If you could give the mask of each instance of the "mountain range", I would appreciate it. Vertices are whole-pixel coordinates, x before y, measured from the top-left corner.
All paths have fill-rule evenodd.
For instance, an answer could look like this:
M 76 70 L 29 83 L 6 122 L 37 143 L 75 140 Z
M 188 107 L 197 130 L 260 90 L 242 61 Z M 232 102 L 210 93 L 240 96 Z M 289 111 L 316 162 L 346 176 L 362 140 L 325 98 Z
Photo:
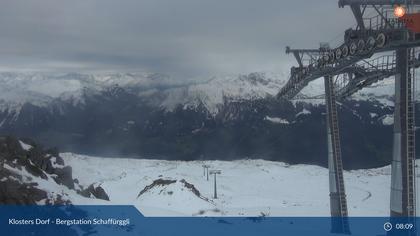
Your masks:
M 163 74 L 133 73 L 93 74 L 23 73 L 1 72 L 0 77 L 0 134 L 34 139 L 49 147 L 57 147 L 64 151 L 93 155 L 185 160 L 212 159 L 226 160 L 254 158 L 293 163 L 315 164 L 325 166 L 327 161 L 325 110 L 323 99 L 307 99 L 288 101 L 274 98 L 287 79 L 287 74 L 260 73 L 215 77 L 205 80 L 176 80 Z M 387 79 L 360 91 L 347 100 L 338 102 L 344 165 L 347 169 L 384 166 L 390 163 L 392 147 L 393 101 L 393 79 Z M 302 92 L 307 97 L 323 94 L 323 81 L 319 80 L 309 84 Z

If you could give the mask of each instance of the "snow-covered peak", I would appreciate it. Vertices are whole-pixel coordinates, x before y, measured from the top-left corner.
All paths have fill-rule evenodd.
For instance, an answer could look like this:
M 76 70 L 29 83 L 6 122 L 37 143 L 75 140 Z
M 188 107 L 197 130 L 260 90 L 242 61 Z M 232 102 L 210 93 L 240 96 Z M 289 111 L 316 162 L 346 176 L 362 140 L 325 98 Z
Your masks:
M 7 111 L 10 113 L 18 114 L 22 106 L 26 103 L 30 103 L 36 106 L 43 107 L 47 106 L 54 99 L 66 94 L 70 94 L 79 91 L 83 86 L 81 80 L 71 77 L 51 76 L 47 76 L 42 74 L 18 73 L 0 73 L 0 111 Z
M 245 75 L 216 76 L 209 79 L 175 79 L 165 75 L 148 73 L 110 73 L 106 74 L 52 73 L 21 73 L 1 72 L 0 77 L 0 111 L 7 111 L 16 116 L 24 104 L 28 103 L 40 107 L 47 107 L 55 101 L 66 101 L 76 105 L 84 103 L 85 94 L 97 93 L 110 88 L 121 88 L 144 99 L 157 107 L 170 111 L 180 106 L 187 108 L 196 108 L 203 105 L 211 114 L 216 115 L 226 100 L 233 101 L 260 99 L 270 96 L 275 96 L 285 84 L 288 79 L 287 73 L 276 74 L 272 73 L 253 73 Z M 360 91 L 351 98 L 357 100 L 376 100 L 388 106 L 392 106 L 393 86 L 393 79 L 391 78 L 373 85 Z M 305 96 L 312 97 L 324 94 L 324 85 L 323 80 L 319 79 L 308 84 L 301 92 Z M 309 100 L 305 99 L 305 103 L 322 104 L 324 99 Z
M 136 74 L 129 73 L 97 74 L 86 74 L 70 73 L 66 74 L 58 73 L 22 73 L 2 72 L 0 75 L 0 111 L 7 111 L 10 113 L 18 114 L 22 106 L 27 103 L 40 107 L 46 107 L 54 100 L 71 100 L 74 104 L 83 103 L 83 95 L 84 91 L 99 91 L 112 86 L 119 86 L 129 88 L 142 87 L 147 88 L 172 83 L 169 77 L 157 74 L 145 74 L 140 73 Z
M 137 73 L 88 74 L 71 73 L 67 74 L 53 73 L 16 73 L 2 72 L 0 76 L 0 110 L 18 113 L 23 105 L 27 103 L 42 107 L 48 106 L 53 100 L 70 101 L 74 104 L 83 103 L 83 95 L 85 91 L 93 92 L 115 87 L 123 88 L 144 98 L 159 97 L 155 100 L 156 105 L 167 110 L 172 110 L 180 105 L 186 107 L 196 107 L 202 103 L 211 113 L 217 113 L 218 107 L 223 104 L 225 98 L 234 99 L 253 99 L 276 95 L 287 79 L 284 75 L 261 73 L 254 73 L 247 75 L 219 76 L 207 80 L 203 79 L 188 80 L 188 79 L 177 80 L 163 74 Z
M 166 109 L 171 110 L 181 104 L 188 107 L 195 107 L 202 103 L 210 113 L 214 114 L 218 112 L 219 106 L 223 104 L 225 99 L 227 98 L 231 100 L 252 99 L 257 99 L 264 98 L 268 96 L 275 96 L 284 85 L 287 79 L 276 74 L 252 73 L 248 75 L 241 75 L 221 77 L 215 77 L 206 82 L 197 84 L 191 84 L 185 87 L 165 90 L 166 98 L 161 105 Z

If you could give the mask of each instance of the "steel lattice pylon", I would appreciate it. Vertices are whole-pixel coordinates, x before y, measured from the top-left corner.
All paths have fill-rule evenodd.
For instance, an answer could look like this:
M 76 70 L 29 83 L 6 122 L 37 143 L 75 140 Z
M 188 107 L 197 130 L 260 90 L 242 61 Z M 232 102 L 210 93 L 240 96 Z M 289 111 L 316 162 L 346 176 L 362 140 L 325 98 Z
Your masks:
M 338 125 L 338 117 L 335 99 L 345 99 L 360 90 L 382 79 L 395 76 L 395 103 L 394 142 L 393 151 L 390 211 L 391 216 L 412 218 L 416 215 L 415 188 L 415 147 L 414 122 L 413 75 L 410 71 L 420 66 L 420 55 L 416 48 L 420 46 L 420 35 L 408 31 L 404 23 L 393 15 L 393 5 L 398 4 L 405 4 L 409 12 L 415 12 L 415 8 L 420 8 L 420 0 L 339 0 L 339 7 L 349 6 L 357 22 L 356 28 L 346 30 L 343 43 L 332 50 L 328 45 L 323 45 L 318 49 L 292 49 L 288 46 L 285 53 L 293 53 L 299 65 L 291 69 L 290 79 L 276 97 L 284 99 L 293 99 L 310 82 L 319 78 L 325 78 L 325 96 L 327 111 L 327 120 L 330 179 L 330 191 L 331 213 L 333 217 L 344 218 L 348 216 L 344 185 L 342 178 L 343 173 Z M 333 227 L 332 232 L 343 233 L 349 233 L 348 221 L 340 221 Z M 380 56 L 374 59 L 368 59 L 376 54 Z M 372 16 L 366 16 L 368 11 L 375 14 Z

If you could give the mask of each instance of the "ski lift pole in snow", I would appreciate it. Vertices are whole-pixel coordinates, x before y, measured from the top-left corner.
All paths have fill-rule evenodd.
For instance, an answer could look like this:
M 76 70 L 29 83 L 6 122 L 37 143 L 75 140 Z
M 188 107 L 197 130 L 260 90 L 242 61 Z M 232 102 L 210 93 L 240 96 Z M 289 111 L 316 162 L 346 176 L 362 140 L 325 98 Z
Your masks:
M 210 166 L 208 165 L 203 165 L 204 175 L 205 176 L 207 176 L 207 182 L 209 179 L 209 170 Z
M 221 174 L 221 170 L 212 170 L 211 169 L 210 174 L 213 174 L 214 176 L 214 199 L 217 199 L 217 174 Z

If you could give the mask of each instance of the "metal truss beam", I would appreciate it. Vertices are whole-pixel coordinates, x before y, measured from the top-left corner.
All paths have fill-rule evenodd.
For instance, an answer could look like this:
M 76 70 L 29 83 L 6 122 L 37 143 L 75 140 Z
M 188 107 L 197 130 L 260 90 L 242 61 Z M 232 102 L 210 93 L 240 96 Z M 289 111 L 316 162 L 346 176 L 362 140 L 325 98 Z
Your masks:
M 328 159 L 330 174 L 330 199 L 331 213 L 332 217 L 344 218 L 348 216 L 346 198 L 342 173 L 342 165 L 336 99 L 347 97 L 361 89 L 385 78 L 395 75 L 395 101 L 393 159 L 391 176 L 392 180 L 390 208 L 391 216 L 404 217 L 412 217 L 416 215 L 414 162 L 415 156 L 413 80 L 409 70 L 420 66 L 420 55 L 410 55 L 409 51 L 420 46 L 420 36 L 409 32 L 403 23 L 397 20 L 392 25 L 388 17 L 393 17 L 393 13 L 389 14 L 390 6 L 401 4 L 409 4 L 408 9 L 412 9 L 410 5 L 420 5 L 420 0 L 339 0 L 339 7 L 350 6 L 358 24 L 358 28 L 346 30 L 343 44 L 334 49 L 318 50 L 294 50 L 287 48 L 285 53 L 293 53 L 299 65 L 298 69 L 293 66 L 289 81 L 278 93 L 277 98 L 292 99 L 311 81 L 323 77 L 325 84 L 325 96 L 327 111 Z M 392 61 L 387 60 L 384 65 L 365 60 L 378 53 L 396 51 L 396 56 Z M 348 83 L 336 92 L 331 78 L 337 75 L 348 75 Z M 333 224 L 332 232 L 343 233 L 349 233 L 348 224 L 344 221 Z M 364 19 L 366 7 L 372 7 L 379 16 Z M 303 57 L 312 53 L 308 65 L 303 61 Z
M 360 30 L 365 30 L 365 25 L 363 19 L 363 13 L 361 9 L 361 6 L 357 4 L 351 4 L 350 7 L 354 16 L 355 16 L 358 26 Z

